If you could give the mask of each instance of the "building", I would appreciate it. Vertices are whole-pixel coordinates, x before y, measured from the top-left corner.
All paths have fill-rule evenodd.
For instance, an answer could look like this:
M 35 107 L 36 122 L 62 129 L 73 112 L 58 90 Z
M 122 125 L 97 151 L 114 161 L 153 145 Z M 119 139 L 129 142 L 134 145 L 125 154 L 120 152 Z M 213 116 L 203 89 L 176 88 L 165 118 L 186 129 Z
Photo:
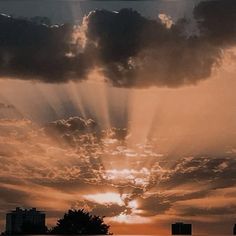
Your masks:
M 236 235 L 236 225 L 235 223 L 233 230 L 233 234 Z
M 6 214 L 6 234 L 21 234 L 25 233 L 30 234 L 38 234 L 45 233 L 46 229 L 45 222 L 45 213 L 36 210 L 36 208 L 28 209 L 24 209 L 17 207 L 16 209 Z
M 172 224 L 172 235 L 192 235 L 192 225 L 190 224 L 185 224 L 181 222 L 177 222 L 174 224 Z

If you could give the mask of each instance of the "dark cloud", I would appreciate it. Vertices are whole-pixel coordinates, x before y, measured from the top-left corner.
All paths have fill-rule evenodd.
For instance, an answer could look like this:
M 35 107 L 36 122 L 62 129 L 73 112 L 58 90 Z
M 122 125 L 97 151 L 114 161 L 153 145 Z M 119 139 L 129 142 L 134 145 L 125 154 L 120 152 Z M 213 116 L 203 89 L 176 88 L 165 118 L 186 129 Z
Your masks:
M 69 76 L 75 76 L 79 77 L 83 75 L 82 69 L 85 69 L 82 56 L 76 59 L 67 57 L 66 54 L 69 50 L 70 44 L 69 44 L 73 28 L 71 25 L 51 26 L 42 23 L 35 20 L 21 19 L 17 19 L 4 15 L 0 15 L 0 30 L 1 34 L 0 39 L 0 77 L 11 77 L 25 79 L 37 79 L 49 82 L 57 82 L 64 81 Z M 78 67 L 79 71 L 74 69 Z
M 112 12 L 105 10 L 97 10 L 92 12 L 84 18 L 83 25 L 76 29 L 71 25 L 51 26 L 45 24 L 45 19 L 34 20 L 16 19 L 2 15 L 0 17 L 0 58 L 1 64 L 0 77 L 14 77 L 26 79 L 35 79 L 47 82 L 60 82 L 74 79 L 78 80 L 86 78 L 90 71 L 97 67 L 104 74 L 109 82 L 115 86 L 122 87 L 137 87 L 160 86 L 176 87 L 189 84 L 194 84 L 209 77 L 215 65 L 219 64 L 224 47 L 235 45 L 236 26 L 235 13 L 236 5 L 234 1 L 219 1 L 202 2 L 194 8 L 194 16 L 198 23 L 200 34 L 190 36 L 185 34 L 189 22 L 185 19 L 181 19 L 174 23 L 168 16 L 164 16 L 164 21 L 147 19 L 131 9 L 122 9 L 118 12 Z
M 92 12 L 88 17 L 87 44 L 88 46 L 96 44 L 96 52 L 100 57 L 105 74 L 115 86 L 133 87 L 132 86 L 142 87 L 155 85 L 160 86 L 167 86 L 174 87 L 182 85 L 195 83 L 199 80 L 204 79 L 210 76 L 212 67 L 218 58 L 219 54 L 218 48 L 213 47 L 206 41 L 199 37 L 190 37 L 184 36 L 185 27 L 187 22 L 183 19 L 178 21 L 176 24 L 169 28 L 160 21 L 152 20 L 144 18 L 138 13 L 129 9 L 124 9 L 119 12 L 109 12 L 104 10 Z
M 194 11 L 194 15 L 197 21 L 198 21 L 199 27 L 203 37 L 205 37 L 209 42 L 218 46 L 226 46 L 235 45 L 236 41 L 236 2 L 233 0 L 229 0 L 225 1 L 221 0 L 213 0 L 211 1 L 204 1 L 200 3 L 195 7 Z

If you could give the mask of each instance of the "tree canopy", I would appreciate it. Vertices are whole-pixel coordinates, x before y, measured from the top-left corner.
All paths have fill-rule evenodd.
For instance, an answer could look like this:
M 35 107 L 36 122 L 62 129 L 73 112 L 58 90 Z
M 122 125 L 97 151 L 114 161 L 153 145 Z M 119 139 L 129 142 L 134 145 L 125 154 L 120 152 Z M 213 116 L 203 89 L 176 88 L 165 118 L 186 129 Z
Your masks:
M 59 219 L 56 226 L 51 229 L 50 233 L 53 234 L 71 234 L 90 235 L 94 234 L 97 235 L 107 235 L 112 233 L 109 233 L 109 228 L 110 226 L 104 223 L 103 218 L 105 217 L 101 217 L 93 215 L 92 215 L 88 212 L 82 209 L 83 210 L 69 210 L 67 214 L 66 212 L 63 217 L 64 218 Z

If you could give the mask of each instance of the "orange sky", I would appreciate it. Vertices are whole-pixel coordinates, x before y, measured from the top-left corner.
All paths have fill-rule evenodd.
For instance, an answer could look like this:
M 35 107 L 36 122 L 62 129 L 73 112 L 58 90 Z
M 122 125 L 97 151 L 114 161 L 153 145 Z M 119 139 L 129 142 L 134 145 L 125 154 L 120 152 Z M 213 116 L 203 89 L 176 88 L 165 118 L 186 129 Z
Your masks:
M 67 62 L 60 67 L 51 63 L 42 71 L 37 63 L 41 66 L 47 64 L 47 50 L 42 47 L 42 55 L 34 61 L 28 58 L 34 50 L 5 51 L 0 48 L 0 61 L 2 58 L 4 71 L 9 76 L 0 76 L 0 229 L 4 231 L 5 213 L 19 206 L 26 208 L 35 207 L 46 212 L 48 227 L 52 227 L 65 211 L 71 208 L 76 209 L 83 208 L 96 215 L 103 216 L 114 234 L 156 234 L 165 235 L 170 234 L 170 224 L 177 221 L 192 223 L 194 234 L 231 234 L 236 215 L 236 95 L 235 91 L 236 83 L 236 49 L 231 42 L 226 28 L 226 41 L 220 42 L 211 38 L 186 40 L 179 45 L 178 27 L 170 31 L 176 17 L 193 7 L 182 1 L 180 8 L 173 18 L 160 11 L 155 23 L 129 10 L 123 11 L 124 16 L 133 16 L 146 24 L 151 42 L 142 37 L 141 43 L 128 37 L 129 46 L 135 51 L 144 45 L 149 44 L 133 56 L 126 53 L 126 44 L 119 41 L 109 48 L 109 40 L 113 35 L 88 32 L 90 22 L 96 30 L 97 17 L 111 17 L 120 16 L 118 12 L 93 12 L 83 20 L 83 26 L 71 28 L 76 40 L 82 39 L 82 43 L 75 44 L 56 40 L 56 47 L 52 42 L 52 60 L 61 61 L 61 56 Z M 57 33 L 62 26 L 43 26 L 50 40 L 51 32 Z M 66 53 L 54 53 L 58 45 L 71 50 Z M 165 41 L 156 42 L 156 35 L 163 34 Z M 26 62 L 21 65 L 22 52 L 28 55 Z M 167 12 L 174 11 L 168 3 L 165 8 Z M 74 78 L 75 74 L 80 77 L 75 80 L 68 80 L 68 75 Z M 28 78 L 30 74 L 38 73 L 36 77 Z M 0 15 L 6 21 L 10 18 L 5 15 Z M 78 14 L 81 20 L 83 14 L 82 9 Z M 195 22 L 190 22 L 187 27 L 193 27 Z M 218 63 L 219 58 L 218 52 L 222 57 L 222 61 Z M 151 30 L 154 24 L 157 34 Z M 213 35 L 219 32 L 213 27 Z M 24 75 L 18 78 L 14 72 Z M 16 62 L 20 64 L 19 68 L 14 66 Z M 76 70 L 80 67 L 82 76 Z M 26 66 L 32 62 L 32 68 Z M 103 32 L 102 25 L 98 32 Z M 181 52 L 179 61 L 177 53 Z M 122 61 L 124 56 L 126 64 Z
M 50 85 L 12 80 L 1 80 L 0 94 L 3 102 L 15 107 L 1 107 L 1 115 L 12 119 L 1 119 L 0 127 L 1 131 L 0 143 L 1 147 L 1 191 L 3 195 L 0 202 L 2 223 L 6 211 L 20 205 L 24 207 L 36 207 L 47 211 L 49 226 L 70 207 L 84 207 L 96 214 L 106 215 L 112 231 L 116 234 L 169 234 L 169 224 L 175 221 L 184 220 L 204 227 L 196 228 L 194 232 L 215 232 L 214 224 L 221 221 L 224 214 L 224 225 L 220 232 L 231 232 L 230 226 L 235 216 L 234 212 L 236 191 L 234 182 L 235 154 L 236 147 L 234 141 L 236 132 L 235 119 L 236 108 L 234 70 L 233 65 L 225 61 L 226 65 L 217 71 L 210 79 L 195 86 L 185 87 L 177 89 L 153 88 L 146 90 L 131 90 L 112 88 L 100 82 L 92 82 L 86 84 Z M 65 127 L 55 133 L 47 133 L 43 124 L 50 119 L 44 109 L 50 106 L 59 118 L 64 116 L 64 106 L 69 103 L 75 105 L 71 114 L 80 115 L 88 108 L 95 113 L 96 122 L 102 124 L 102 129 L 107 130 L 101 141 L 85 132 L 77 134 L 79 128 L 75 125 L 75 130 L 67 130 L 70 120 L 63 120 Z M 119 125 L 119 119 L 123 120 L 119 126 L 126 124 L 129 131 L 125 139 L 118 139 L 110 129 L 112 124 Z M 71 89 L 78 89 L 80 97 L 68 96 Z M 67 134 L 67 141 L 61 135 Z M 111 108 L 116 113 L 111 113 Z

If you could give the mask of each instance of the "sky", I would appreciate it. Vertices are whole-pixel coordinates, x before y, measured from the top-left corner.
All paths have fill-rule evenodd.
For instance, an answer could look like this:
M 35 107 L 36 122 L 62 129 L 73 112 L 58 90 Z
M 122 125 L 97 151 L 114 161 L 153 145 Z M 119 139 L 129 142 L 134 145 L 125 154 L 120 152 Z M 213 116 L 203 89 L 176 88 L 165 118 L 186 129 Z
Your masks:
M 177 17 L 191 14 L 191 10 L 195 4 L 199 2 L 199 0 L 183 0 L 177 1 L 173 0 L 149 1 L 95 1 L 85 1 L 71 0 L 67 1 L 63 0 L 42 0 L 44 1 L 36 0 L 23 0 L 19 1 L 15 0 L 2 0 L 0 4 L 2 12 L 14 16 L 24 16 L 28 17 L 39 16 L 45 16 L 50 18 L 53 23 L 63 23 L 68 22 L 81 21 L 84 15 L 88 14 L 92 10 L 96 9 L 119 10 L 123 8 L 132 8 L 140 12 L 144 15 L 150 17 L 156 17 L 157 13 L 158 12 L 163 10 L 168 13 L 172 13 L 172 17 Z
M 18 206 L 26 208 L 33 207 L 46 211 L 49 228 L 70 208 L 83 208 L 96 215 L 104 216 L 113 234 L 152 234 L 169 235 L 171 223 L 182 221 L 193 224 L 193 234 L 231 234 L 236 220 L 236 97 L 235 93 L 236 37 L 236 3 L 232 1 L 192 1 L 188 0 L 138 1 L 113 1 L 12 0 L 0 2 L 0 88 L 0 227 L 3 232 L 6 212 Z

